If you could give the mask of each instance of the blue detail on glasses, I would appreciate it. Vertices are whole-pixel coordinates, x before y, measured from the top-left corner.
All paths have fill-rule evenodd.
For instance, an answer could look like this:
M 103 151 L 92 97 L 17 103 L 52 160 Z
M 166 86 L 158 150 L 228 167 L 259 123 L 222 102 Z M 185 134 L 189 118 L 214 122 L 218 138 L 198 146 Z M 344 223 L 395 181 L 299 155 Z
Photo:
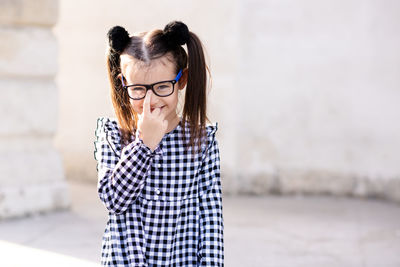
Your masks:
M 174 80 L 177 82 L 181 77 L 182 75 L 182 70 L 181 69 Z

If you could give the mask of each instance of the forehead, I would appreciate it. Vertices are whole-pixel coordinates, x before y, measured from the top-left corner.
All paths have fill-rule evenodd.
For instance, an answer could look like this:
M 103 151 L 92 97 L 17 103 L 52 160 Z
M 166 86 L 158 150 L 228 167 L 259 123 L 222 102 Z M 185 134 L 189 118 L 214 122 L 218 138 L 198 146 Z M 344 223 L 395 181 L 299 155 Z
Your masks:
M 129 55 L 124 54 L 120 56 L 121 69 L 122 73 L 129 83 L 142 83 L 147 84 L 156 82 L 164 80 L 170 80 L 175 78 L 175 64 L 166 56 L 155 59 L 148 62 L 144 62 L 136 59 Z

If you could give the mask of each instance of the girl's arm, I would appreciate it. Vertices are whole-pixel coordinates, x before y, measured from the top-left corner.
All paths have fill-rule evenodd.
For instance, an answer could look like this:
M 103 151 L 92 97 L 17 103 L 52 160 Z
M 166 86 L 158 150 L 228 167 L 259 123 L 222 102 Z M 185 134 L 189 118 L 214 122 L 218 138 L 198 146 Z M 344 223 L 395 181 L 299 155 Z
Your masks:
M 107 118 L 99 118 L 97 124 L 94 156 L 97 161 L 98 181 L 97 187 L 99 196 L 101 200 L 109 211 L 116 214 L 120 214 L 126 211 L 129 207 L 137 198 L 145 184 L 145 178 L 151 166 L 153 156 L 158 153 L 162 153 L 159 146 L 152 152 L 150 148 L 145 145 L 141 139 L 137 138 L 127 146 L 120 150 L 120 134 L 116 123 Z
M 220 160 L 218 144 L 217 140 L 214 138 L 207 152 L 200 174 L 199 186 L 200 220 L 200 226 L 199 249 L 198 253 L 199 261 L 198 266 L 224 266 L 224 238 L 223 234 L 224 228 L 222 202 L 222 192 L 220 176 Z

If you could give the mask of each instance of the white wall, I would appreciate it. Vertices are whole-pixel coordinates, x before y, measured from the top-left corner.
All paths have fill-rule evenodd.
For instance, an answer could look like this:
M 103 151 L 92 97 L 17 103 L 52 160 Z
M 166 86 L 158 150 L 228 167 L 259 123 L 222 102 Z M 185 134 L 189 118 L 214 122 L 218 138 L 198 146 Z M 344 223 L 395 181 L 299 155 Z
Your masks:
M 400 1 L 264 1 L 258 0 L 242 1 L 112 1 L 64 1 L 60 2 L 60 20 L 56 29 L 60 50 L 58 82 L 60 89 L 60 123 L 56 144 L 62 152 L 69 178 L 96 180 L 93 146 L 95 122 L 98 116 L 113 116 L 105 67 L 106 32 L 112 26 L 120 24 L 132 32 L 164 27 L 172 19 L 182 20 L 202 38 L 208 52 L 213 78 L 213 87 L 210 93 L 210 118 L 220 124 L 219 134 L 224 191 L 229 192 L 264 193 L 269 191 L 288 192 L 319 192 L 362 195 L 384 195 L 393 199 L 400 199 L 400 167 L 398 153 L 400 146 L 399 103 L 400 95 L 400 18 Z
M 243 112 L 239 113 L 241 125 L 239 130 L 241 135 L 251 137 L 240 141 L 240 181 L 248 180 L 249 173 L 254 173 L 254 184 L 262 183 L 258 179 L 272 183 L 281 191 L 297 191 L 365 194 L 383 190 L 367 180 L 387 179 L 383 183 L 389 191 L 393 185 L 399 190 L 400 167 L 398 154 L 400 147 L 400 109 L 398 104 L 400 99 L 400 2 L 396 1 L 241 1 L 241 23 L 240 88 L 245 88 L 251 95 L 242 99 Z M 268 179 L 258 173 L 269 173 Z
M 70 208 L 70 199 L 61 159 L 59 153 L 53 145 L 53 139 L 56 132 L 58 103 L 57 99 L 58 89 L 54 81 L 57 70 L 57 42 L 51 30 L 58 17 L 58 0 L 39 0 L 34 3 L 30 1 L 0 1 L 0 8 L 0 176 L 0 220 L 18 217 L 55 210 Z

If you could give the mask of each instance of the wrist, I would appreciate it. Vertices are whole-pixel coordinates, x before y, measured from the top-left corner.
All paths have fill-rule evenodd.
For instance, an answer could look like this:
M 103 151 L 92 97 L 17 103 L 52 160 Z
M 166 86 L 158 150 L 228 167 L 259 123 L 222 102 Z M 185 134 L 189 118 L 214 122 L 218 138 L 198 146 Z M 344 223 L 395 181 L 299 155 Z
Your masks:
M 142 143 L 148 147 L 151 151 L 152 152 L 154 152 L 156 149 L 159 143 L 160 142 L 153 142 L 155 141 L 148 138 L 145 135 L 144 137 L 141 131 L 140 133 L 139 129 L 136 134 L 137 137 L 141 140 L 142 140 Z
M 143 144 L 147 146 L 151 151 L 152 153 L 155 150 L 156 146 L 157 145 L 153 143 L 155 142 L 150 141 L 145 138 L 139 138 L 142 140 Z
M 143 139 L 143 143 L 152 151 L 150 152 L 154 152 L 156 148 L 156 145 L 155 145 L 151 143 L 145 142 Z

